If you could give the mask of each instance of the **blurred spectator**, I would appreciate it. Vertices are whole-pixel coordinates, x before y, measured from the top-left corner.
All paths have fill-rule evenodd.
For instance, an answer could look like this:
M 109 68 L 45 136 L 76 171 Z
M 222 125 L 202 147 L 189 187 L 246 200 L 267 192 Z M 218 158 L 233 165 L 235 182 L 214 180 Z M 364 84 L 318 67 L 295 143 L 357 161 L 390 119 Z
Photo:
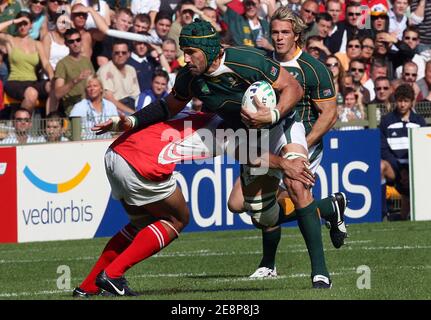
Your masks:
M 145 107 L 151 103 L 159 100 L 166 97 L 168 94 L 167 90 L 167 86 L 169 79 L 168 73 L 165 70 L 157 69 L 154 73 L 152 79 L 151 88 L 145 90 L 141 92 L 137 100 L 136 107 L 137 111 Z
M 410 85 L 402 84 L 396 89 L 394 94 L 396 105 L 395 110 L 382 117 L 380 125 L 381 141 L 381 155 L 382 199 L 385 199 L 386 191 L 386 182 L 394 183 L 397 190 L 401 195 L 401 219 L 407 221 L 410 209 L 409 202 L 409 173 L 408 169 L 409 165 L 408 150 L 409 146 L 408 133 L 408 129 L 426 126 L 424 118 L 412 111 L 414 100 L 414 91 Z M 383 206 L 382 215 L 386 215 L 387 208 Z M 383 204 L 387 202 L 383 200 Z
M 350 61 L 354 59 L 358 59 L 361 58 L 362 50 L 361 42 L 360 42 L 359 38 L 355 37 L 354 37 L 347 41 L 347 43 L 346 52 L 339 52 L 334 55 L 340 60 L 340 61 L 344 70 L 348 70 Z
M 340 22 L 337 25 L 337 30 L 332 35 L 330 39 L 330 45 L 329 49 L 332 53 L 341 52 L 346 52 L 347 41 L 356 36 L 358 38 L 370 35 L 370 30 L 363 29 L 359 29 L 358 26 L 362 13 L 360 4 L 349 2 L 346 7 L 346 21 Z
M 40 30 L 41 36 L 44 36 L 48 31 L 52 31 L 55 29 L 56 23 L 55 23 L 57 16 L 61 15 L 65 13 L 70 13 L 70 5 L 69 5 L 67 0 L 48 0 L 46 10 L 46 19 L 44 19 L 42 26 Z
M 265 0 L 261 1 L 261 3 L 266 5 L 268 9 L 267 12 L 267 17 L 269 18 L 274 14 L 275 10 L 282 6 L 286 6 L 293 12 L 297 15 L 299 16 L 302 0 Z
M 40 34 L 42 26 L 46 18 L 44 8 L 46 4 L 47 0 L 30 0 L 28 4 L 29 11 L 33 16 L 34 18 L 32 28 L 30 31 L 30 37 L 35 40 L 37 40 L 41 39 L 41 34 Z
M 370 78 L 364 83 L 364 87 L 369 91 L 370 95 L 370 100 L 374 100 L 375 98 L 375 80 L 378 78 L 383 77 L 387 77 L 388 75 L 388 68 L 386 64 L 380 59 L 375 59 L 372 64 L 371 67 L 370 74 Z
M 102 17 L 91 7 L 85 7 L 80 9 L 90 14 L 93 18 L 97 27 L 104 35 L 102 43 L 102 50 L 97 56 L 97 63 L 100 67 L 108 63 L 112 58 L 112 48 L 113 44 L 116 40 L 116 38 L 110 36 L 106 36 L 106 34 L 110 28 L 106 23 Z M 128 31 L 131 29 L 133 22 L 133 14 L 129 9 L 125 8 L 121 8 L 116 11 L 113 25 L 113 29 L 120 31 Z M 129 51 L 131 47 L 131 41 L 125 42 L 129 45 Z
M 313 27 L 315 24 L 316 17 L 319 13 L 319 7 L 316 1 L 312 0 L 307 0 L 302 4 L 299 15 L 303 21 L 304 21 L 307 26 L 307 28 L 303 31 L 304 35 L 304 38 L 307 39 L 311 34 Z
M 50 31 L 42 38 L 42 43 L 46 51 L 48 56 L 49 62 L 54 71 L 58 62 L 69 54 L 69 48 L 65 44 L 64 34 L 67 29 L 71 28 L 71 21 L 67 15 L 61 15 L 57 17 L 56 29 L 54 31 Z M 50 104 L 47 108 L 46 114 L 49 114 L 52 110 L 57 110 L 58 106 L 58 101 L 55 95 L 55 90 L 51 90 L 49 102 Z M 48 76 L 44 75 L 45 79 Z
M 417 83 L 423 96 L 425 100 L 430 101 L 431 101 L 431 60 L 426 63 L 425 73 L 425 77 L 419 80 Z
M 323 43 L 323 40 L 318 36 L 310 36 L 306 41 L 305 47 L 305 51 L 315 58 L 323 62 L 325 61 L 327 56 L 330 55 L 330 51 L 327 48 Z
M 55 94 L 57 99 L 61 99 L 62 103 L 62 107 L 65 115 L 69 114 L 71 109 L 75 103 L 82 99 L 85 93 L 85 82 L 82 81 L 94 73 L 94 68 L 89 58 L 85 57 L 81 54 L 82 48 L 82 39 L 78 30 L 72 28 L 67 30 L 64 35 L 65 39 L 65 42 L 69 49 L 69 55 L 59 61 L 56 67 L 55 74 Z
M 221 17 L 228 27 L 232 34 L 235 45 L 239 45 L 252 46 L 270 51 L 274 49 L 271 43 L 269 29 L 269 24 L 267 20 L 258 18 L 258 11 L 260 7 L 260 0 L 246 0 L 243 2 L 245 13 L 241 16 L 226 5 L 233 0 L 217 0 L 217 5 L 221 13 Z
M 388 66 L 388 77 L 393 80 L 395 69 L 402 65 L 406 62 L 412 60 L 415 54 L 414 50 L 411 49 L 406 43 L 402 41 L 398 41 L 396 37 L 389 34 L 385 32 L 379 32 L 376 36 L 374 57 L 377 58 L 383 59 Z M 394 44 L 397 50 L 389 49 Z
M 331 54 L 329 50 L 327 48 L 329 44 L 329 36 L 333 28 L 333 25 L 332 18 L 329 14 L 325 13 L 319 13 L 316 18 L 316 22 L 313 27 L 313 28 L 308 35 L 308 36 L 312 36 L 316 35 L 320 37 L 326 49 L 327 54 Z
M 21 101 L 21 107 L 32 111 L 36 106 L 39 99 L 47 99 L 51 86 L 49 81 L 53 79 L 54 73 L 48 59 L 45 51 L 41 42 L 30 39 L 29 32 L 32 26 L 33 16 L 28 12 L 22 11 L 17 14 L 15 19 L 10 20 L 0 23 L 0 31 L 13 24 L 17 25 L 17 36 L 12 36 L 5 33 L 0 33 L 0 44 L 4 44 L 7 50 L 10 67 L 10 73 L 4 87 L 5 92 L 11 97 L 17 100 Z M 40 64 L 48 76 L 49 80 L 38 80 L 38 73 Z
M 155 18 L 160 9 L 161 1 L 159 0 L 144 1 L 140 0 L 131 0 L 131 3 L 130 8 L 133 14 L 135 15 L 144 13 L 149 15 L 151 19 L 151 27 L 153 27 L 155 22 Z
M 74 28 L 79 31 L 82 41 L 81 39 L 82 53 L 81 51 L 82 56 L 86 57 L 90 59 L 92 58 L 93 50 L 93 44 L 92 35 L 85 28 L 86 20 L 87 22 L 88 13 L 83 11 L 84 5 L 78 3 L 72 6 L 71 11 L 71 18 Z M 96 29 L 92 29 L 93 34 Z M 101 34 L 99 38 L 102 38 Z
M 140 13 L 133 17 L 133 32 L 138 33 L 148 33 L 151 27 L 151 19 L 149 15 Z
M 193 18 L 194 12 L 190 7 L 194 4 L 193 0 L 181 0 L 178 4 L 176 10 L 176 20 L 172 24 L 168 34 L 168 37 L 173 39 L 176 43 L 177 49 L 177 57 L 184 55 L 180 49 L 179 42 L 179 37 L 182 27 L 189 24 L 193 22 Z
M 353 81 L 353 77 L 349 72 L 345 72 L 344 75 L 341 80 L 342 87 L 341 88 L 341 92 L 344 93 L 347 88 L 350 88 L 355 89 L 355 87 Z
M 154 28 L 150 30 L 150 34 L 155 37 L 162 41 L 166 40 L 172 24 L 172 18 L 171 14 L 166 11 L 159 11 L 155 19 L 155 26 Z
M 60 112 L 55 111 L 49 113 L 46 118 L 45 125 L 45 142 L 61 142 L 70 141 L 64 135 L 65 128 L 64 127 L 64 120 Z
M 386 77 L 379 77 L 374 81 L 375 85 L 374 89 L 375 93 L 375 97 L 371 102 L 371 104 L 376 104 L 385 106 L 384 107 L 384 112 L 385 114 L 391 111 L 392 111 L 392 105 L 394 101 L 392 93 L 393 93 L 392 87 L 388 78 Z M 378 120 L 380 120 L 379 117 Z
M 342 19 L 341 19 L 344 1 L 343 2 L 339 0 L 328 0 L 325 5 L 326 11 L 332 18 L 334 28 L 331 33 L 336 31 L 335 29 L 338 22 L 344 20 Z
M 151 88 L 151 83 L 154 71 L 158 67 L 160 67 L 160 60 L 162 60 L 165 68 L 170 66 L 168 62 L 163 54 L 163 51 L 161 47 L 142 42 L 133 41 L 133 51 L 131 55 L 127 61 L 127 64 L 133 67 L 136 72 L 139 85 L 139 89 L 141 92 Z
M 129 43 L 119 38 L 113 45 L 112 50 L 112 60 L 100 67 L 97 73 L 105 90 L 105 98 L 113 103 L 122 113 L 130 114 L 134 113 L 135 103 L 136 98 L 139 96 L 139 85 L 135 68 L 127 64 L 130 54 L 128 44 Z
M 389 21 L 388 10 L 386 6 L 382 4 L 377 4 L 375 5 L 374 5 L 370 8 L 371 22 L 372 35 L 374 36 L 379 32 L 388 32 L 389 30 Z
M 407 20 L 408 20 L 406 15 L 407 9 L 411 0 L 391 0 L 392 4 L 392 8 L 389 12 L 389 33 L 394 34 L 401 41 L 403 33 L 407 26 Z
M 341 111 L 339 115 L 339 120 L 342 122 L 350 122 L 356 120 L 365 120 L 365 113 L 363 104 L 361 102 L 361 97 L 356 93 L 354 89 L 347 88 L 344 93 L 344 106 Z M 342 130 L 360 130 L 365 128 L 362 126 L 344 126 L 339 129 Z
M 418 67 L 415 62 L 409 61 L 404 64 L 402 68 L 402 72 L 401 79 L 394 80 L 392 84 L 393 85 L 395 89 L 401 84 L 406 84 L 410 85 L 413 89 L 415 94 L 415 101 L 420 101 L 424 98 L 417 83 L 416 84 L 417 78 Z
M 14 124 L 14 132 L 9 133 L 4 139 L 0 141 L 1 144 L 19 144 L 36 143 L 40 143 L 44 142 L 44 138 L 41 136 L 34 136 L 29 133 L 32 127 L 32 115 L 29 110 L 21 107 L 14 112 L 12 120 Z
M 337 106 L 343 104 L 344 100 L 341 90 L 342 88 L 342 80 L 344 77 L 344 70 L 341 65 L 341 63 L 336 56 L 332 55 L 329 55 L 326 60 L 325 63 L 327 67 L 331 72 L 332 73 L 335 91 L 336 100 L 337 102 Z
M 111 23 L 110 14 L 110 9 L 108 4 L 103 0 L 72 0 L 72 6 L 79 3 L 86 7 L 90 7 L 94 9 L 104 20 L 108 27 Z M 85 28 L 86 30 L 97 28 L 96 24 L 92 16 L 88 15 L 86 19 Z
M 22 9 L 20 4 L 15 0 L 0 0 L 0 23 L 8 21 L 14 18 L 21 10 Z M 7 29 L 7 33 L 11 35 L 14 35 L 15 29 L 13 25 L 9 25 Z
M 419 51 L 420 52 L 431 48 L 431 1 L 421 0 L 412 0 L 411 7 L 410 25 L 414 25 L 417 26 L 420 34 L 421 44 Z
M 177 58 L 176 57 L 176 44 L 174 40 L 169 38 L 168 38 L 163 42 L 162 46 L 163 54 L 169 64 L 169 70 L 164 70 L 167 71 L 169 76 L 168 87 L 167 91 L 170 92 L 170 91 L 174 84 L 175 83 L 176 75 L 181 66 Z
M 414 55 L 412 61 L 416 63 L 418 67 L 418 79 L 424 78 L 425 73 L 425 69 L 426 59 L 423 55 L 418 52 L 418 48 L 420 41 L 418 28 L 414 27 L 407 27 L 403 33 L 402 41 L 413 51 Z M 401 77 L 402 70 L 402 66 L 399 66 L 396 70 L 397 79 Z
M 367 36 L 361 39 L 361 55 L 360 57 L 364 62 L 366 66 L 366 76 L 369 77 L 371 69 L 371 65 L 373 61 L 373 56 L 375 47 L 374 43 L 374 39 L 368 36 Z
M 103 98 L 104 89 L 101 81 L 97 76 L 93 75 L 86 79 L 85 88 L 86 97 L 75 105 L 71 111 L 70 117 L 82 117 L 82 136 L 86 139 L 91 139 L 96 137 L 95 133 L 90 130 L 95 124 L 107 121 L 108 118 L 112 116 L 118 116 L 117 107 L 110 101 Z M 107 138 L 111 137 L 111 133 L 107 133 L 101 138 Z
M 359 59 L 354 59 L 350 61 L 349 69 L 349 73 L 352 75 L 353 79 L 353 83 L 356 93 L 361 96 L 359 97 L 363 100 L 360 100 L 362 104 L 368 104 L 370 101 L 370 94 L 368 90 L 362 85 L 361 81 L 364 76 L 365 72 L 365 64 Z

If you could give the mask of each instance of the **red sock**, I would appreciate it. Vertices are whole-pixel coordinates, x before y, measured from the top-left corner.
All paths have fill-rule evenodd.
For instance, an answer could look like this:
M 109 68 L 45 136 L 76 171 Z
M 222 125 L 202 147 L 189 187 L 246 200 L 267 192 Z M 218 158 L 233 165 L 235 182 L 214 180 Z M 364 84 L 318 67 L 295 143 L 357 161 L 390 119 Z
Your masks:
M 114 236 L 110 240 L 105 247 L 102 253 L 94 266 L 89 274 L 79 287 L 87 293 L 97 293 L 100 289 L 96 286 L 95 281 L 96 276 L 103 270 L 117 257 L 132 243 L 133 239 L 138 231 L 130 224 L 128 224 Z
M 105 271 L 109 277 L 117 278 L 122 276 L 126 271 L 134 265 L 158 252 L 169 244 L 177 236 L 170 238 L 166 228 L 173 228 L 173 227 L 165 225 L 163 222 L 157 221 L 141 230 L 127 249 L 112 262 L 105 270 Z M 178 234 L 174 228 L 174 233 Z

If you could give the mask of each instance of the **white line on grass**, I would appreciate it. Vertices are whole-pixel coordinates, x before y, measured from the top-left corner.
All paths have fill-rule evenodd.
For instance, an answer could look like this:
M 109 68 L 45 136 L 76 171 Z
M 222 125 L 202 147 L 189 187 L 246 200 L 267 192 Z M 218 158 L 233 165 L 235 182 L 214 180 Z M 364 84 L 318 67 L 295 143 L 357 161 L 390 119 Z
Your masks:
M 234 251 L 212 252 L 208 250 L 198 250 L 194 251 L 161 252 L 152 257 L 154 258 L 187 257 L 195 257 L 218 256 L 258 255 L 262 254 L 262 250 L 250 251 Z M 424 249 L 426 250 L 431 249 L 431 246 L 411 246 L 407 245 L 401 246 L 379 246 L 375 247 L 369 246 L 364 247 L 362 246 L 350 246 L 351 242 L 347 242 L 345 249 L 350 251 L 355 250 L 411 250 Z M 87 256 L 85 257 L 66 258 L 46 259 L 33 259 L 13 260 L 1 259 L 0 264 L 21 263 L 55 262 L 90 260 L 96 260 L 98 256 Z M 280 253 L 301 253 L 308 252 L 304 245 L 303 249 L 285 250 L 279 250 Z M 340 249 L 329 248 L 324 251 L 337 251 Z

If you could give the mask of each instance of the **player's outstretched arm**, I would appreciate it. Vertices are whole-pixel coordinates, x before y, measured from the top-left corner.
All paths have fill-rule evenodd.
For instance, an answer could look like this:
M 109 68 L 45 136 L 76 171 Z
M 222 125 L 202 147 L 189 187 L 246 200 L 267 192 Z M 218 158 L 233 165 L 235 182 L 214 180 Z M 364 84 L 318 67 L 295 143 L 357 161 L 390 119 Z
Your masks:
M 96 135 L 100 135 L 110 131 L 120 132 L 129 130 L 134 127 L 134 123 L 136 120 L 131 116 L 127 116 L 123 113 L 119 113 L 119 116 L 109 118 L 107 121 L 97 124 L 91 128 L 91 130 L 96 132 Z
M 153 124 L 164 121 L 175 115 L 185 107 L 188 101 L 183 101 L 176 98 L 170 93 L 166 98 L 152 103 L 140 110 L 129 116 L 122 114 L 118 117 L 113 117 L 102 123 L 95 125 L 91 130 L 96 132 L 97 136 L 108 131 L 114 131 L 118 132 L 125 131 L 135 128 L 141 129 Z

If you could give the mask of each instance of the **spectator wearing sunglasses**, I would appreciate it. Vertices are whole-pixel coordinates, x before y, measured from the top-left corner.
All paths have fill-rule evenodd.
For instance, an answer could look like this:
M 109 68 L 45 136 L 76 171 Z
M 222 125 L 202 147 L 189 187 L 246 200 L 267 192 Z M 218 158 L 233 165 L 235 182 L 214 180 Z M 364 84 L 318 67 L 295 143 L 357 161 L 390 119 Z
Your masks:
M 45 12 L 45 7 L 47 3 L 47 0 L 30 0 L 28 5 L 30 13 L 33 15 L 34 19 L 33 23 L 32 28 L 30 31 L 30 37 L 35 40 L 42 39 L 40 35 L 41 29 L 46 19 Z
M 374 82 L 375 85 L 374 90 L 374 94 L 375 98 L 371 102 L 371 104 L 376 104 L 379 106 L 378 111 L 379 109 L 378 116 L 378 122 L 380 119 L 380 115 L 382 114 L 381 110 L 383 109 L 383 114 L 389 113 L 392 109 L 392 105 L 395 101 L 393 97 L 393 88 L 390 83 L 389 79 L 386 77 L 378 77 Z
M 352 59 L 357 59 L 361 58 L 362 50 L 360 39 L 356 37 L 351 38 L 353 39 L 348 40 L 346 48 L 346 52 L 339 52 L 334 55 L 339 59 L 344 70 L 348 70 L 349 68 L 349 64 Z
M 82 45 L 82 55 L 88 58 L 92 59 L 93 47 L 93 43 L 92 36 L 85 26 L 87 21 L 88 13 L 82 9 L 86 7 L 79 3 L 72 6 L 71 11 L 71 17 L 72 23 L 75 29 L 80 33 Z M 100 35 L 100 39 L 102 39 L 104 35 Z M 92 32 L 95 30 L 93 28 Z
M 419 47 L 419 52 L 429 49 L 431 49 L 431 1 L 423 0 L 412 0 L 411 7 L 410 6 L 412 14 L 410 18 L 410 25 L 414 25 L 417 26 L 420 34 L 421 44 Z
M 368 90 L 363 86 L 361 82 L 364 76 L 365 72 L 365 64 L 359 59 L 354 59 L 350 61 L 348 72 L 352 75 L 354 88 L 356 92 L 356 93 L 362 97 L 362 104 L 368 104 L 370 101 L 370 94 Z
M 403 41 L 399 41 L 396 37 L 388 33 L 384 32 L 378 32 L 375 41 L 375 45 L 374 58 L 378 58 L 383 59 L 388 66 L 388 76 L 390 79 L 394 79 L 394 75 L 396 68 L 402 65 L 406 62 L 412 60 L 415 54 L 414 50 L 412 50 L 408 44 Z M 397 50 L 392 49 L 392 46 L 394 46 Z
M 76 4 L 81 4 L 86 7 L 92 7 L 104 20 L 108 26 L 111 24 L 110 17 L 110 9 L 108 4 L 103 0 L 73 0 L 71 4 L 72 4 L 72 6 Z M 97 27 L 95 22 L 92 16 L 91 15 L 87 15 L 85 26 L 85 29 L 89 30 L 90 29 L 96 29 Z
M 342 52 L 342 53 L 346 52 L 347 46 L 348 41 L 355 36 L 360 38 L 371 35 L 371 31 L 365 28 L 358 29 L 358 27 L 362 18 L 362 12 L 361 5 L 355 2 L 349 2 L 346 7 L 346 20 L 337 24 L 337 31 L 331 36 L 330 41 L 329 50 L 333 53 Z
M 319 6 L 317 2 L 313 0 L 306 0 L 302 5 L 299 14 L 300 18 L 304 21 L 307 26 L 307 27 L 304 31 L 304 38 L 306 39 L 310 36 L 312 35 L 312 31 L 315 24 L 316 18 L 319 12 Z
M 32 113 L 28 110 L 24 108 L 20 107 L 14 113 L 13 117 L 14 131 L 8 134 L 5 138 L 0 141 L 0 144 L 18 144 L 37 143 L 41 143 L 46 140 L 41 136 L 34 136 L 29 133 L 32 127 Z
M 82 38 L 78 30 L 71 28 L 64 33 L 65 42 L 69 49 L 69 55 L 59 61 L 56 67 L 55 74 L 55 90 L 56 98 L 61 100 L 61 106 L 66 116 L 69 116 L 72 107 L 85 96 L 85 81 L 90 75 L 94 74 L 94 68 L 89 58 L 82 55 Z
M 411 61 L 408 61 L 403 65 L 402 70 L 401 79 L 394 80 L 392 84 L 393 85 L 395 89 L 402 84 L 407 84 L 411 86 L 413 88 L 415 96 L 415 101 L 422 101 L 424 98 L 417 83 L 416 84 L 417 78 L 418 68 L 417 64 Z
M 97 73 L 101 81 L 104 88 L 104 97 L 115 105 L 118 110 L 126 114 L 131 114 L 135 112 L 135 102 L 140 93 L 139 84 L 135 68 L 127 64 L 130 54 L 127 40 L 117 39 L 112 46 L 112 60 L 100 67 Z
M 371 25 L 372 34 L 375 36 L 376 33 L 381 32 L 388 32 L 389 30 L 389 19 L 387 6 L 380 3 L 370 7 Z
M 419 53 L 418 50 L 420 42 L 419 33 L 417 27 L 413 26 L 409 26 L 404 30 L 402 40 L 410 49 L 414 51 L 414 55 L 411 61 L 415 62 L 418 67 L 418 72 L 417 79 L 422 79 L 425 75 L 425 65 L 428 58 L 424 57 L 424 52 Z M 396 71 L 397 78 L 401 78 L 402 70 L 402 66 L 399 66 Z

